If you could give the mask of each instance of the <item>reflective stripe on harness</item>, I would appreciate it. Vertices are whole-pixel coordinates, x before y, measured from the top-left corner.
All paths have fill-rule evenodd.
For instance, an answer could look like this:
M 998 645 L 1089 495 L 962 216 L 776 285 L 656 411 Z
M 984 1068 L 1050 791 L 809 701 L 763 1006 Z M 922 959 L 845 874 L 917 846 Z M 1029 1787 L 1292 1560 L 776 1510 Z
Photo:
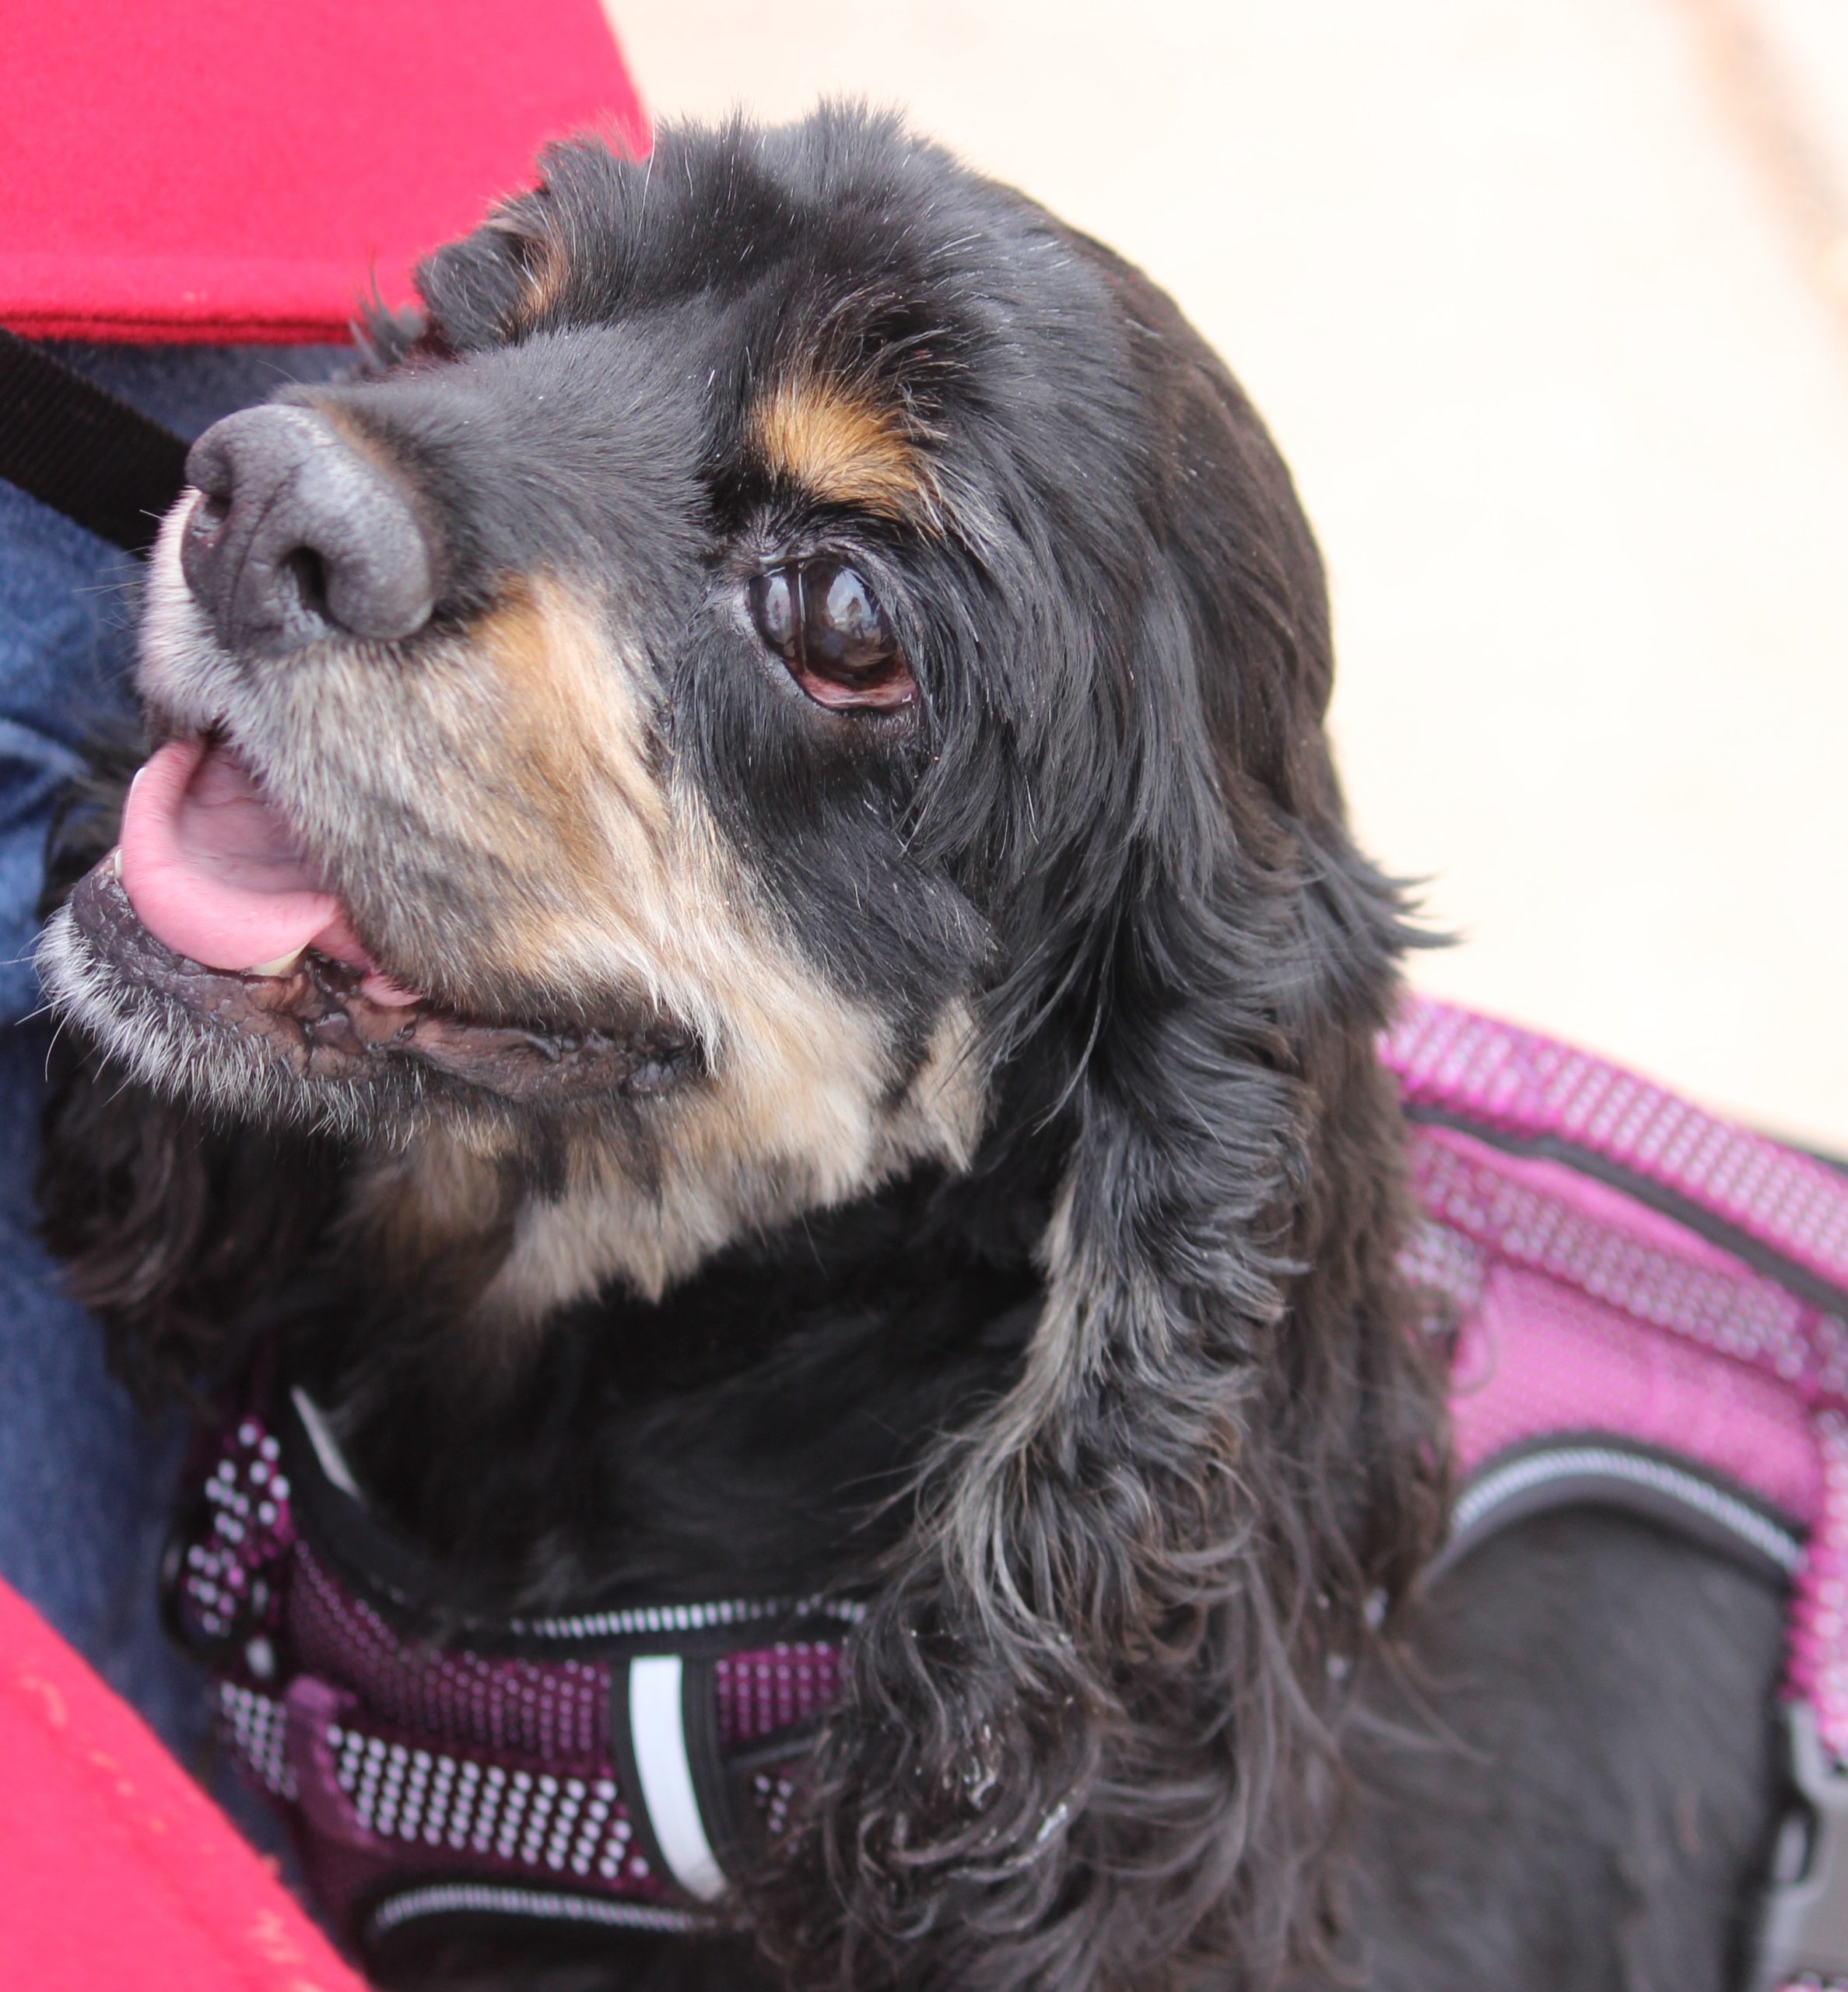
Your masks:
M 572 1895 L 478 1884 L 432 1884 L 408 1889 L 386 1897 L 366 1917 L 366 1934 L 374 1941 L 399 1927 L 426 1917 L 461 1915 L 485 1915 L 576 1924 L 661 1934 L 690 1934 L 701 1927 L 701 1920 L 683 1910 L 626 1903 L 598 1901 Z
M 714 1902 L 724 1893 L 727 1883 L 695 1785 L 683 1706 L 686 1666 L 678 1654 L 641 1656 L 628 1662 L 626 1698 L 629 1750 L 635 1767 L 635 1796 L 639 1815 L 646 1819 L 666 1869 L 686 1892 L 701 1902 Z
M 1509 1449 L 1487 1462 L 1470 1478 L 1454 1504 L 1450 1535 L 1428 1574 L 1438 1576 L 1505 1529 L 1538 1513 L 1577 1507 L 1604 1508 L 1632 1513 L 1683 1534 L 1783 1588 L 1802 1564 L 1803 1539 L 1801 1531 L 1766 1505 L 1657 1448 L 1596 1432 L 1551 1436 Z

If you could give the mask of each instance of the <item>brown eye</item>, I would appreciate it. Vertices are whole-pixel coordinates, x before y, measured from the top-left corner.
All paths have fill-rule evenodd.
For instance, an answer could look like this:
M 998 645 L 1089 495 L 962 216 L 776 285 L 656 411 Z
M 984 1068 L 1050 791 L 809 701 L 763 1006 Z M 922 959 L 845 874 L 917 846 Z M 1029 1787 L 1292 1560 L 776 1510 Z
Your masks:
M 784 661 L 798 685 L 813 701 L 832 709 L 893 710 L 915 699 L 916 685 L 882 610 L 864 579 L 856 570 L 838 562 L 818 561 L 775 570 L 754 579 L 749 591 L 753 619 L 765 644 Z

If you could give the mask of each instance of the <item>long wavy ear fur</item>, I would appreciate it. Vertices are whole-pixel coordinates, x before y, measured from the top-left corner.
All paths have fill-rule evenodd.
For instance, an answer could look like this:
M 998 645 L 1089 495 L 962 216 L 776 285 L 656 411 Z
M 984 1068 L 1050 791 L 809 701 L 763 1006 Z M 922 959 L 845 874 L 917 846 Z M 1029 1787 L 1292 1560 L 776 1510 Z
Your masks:
M 1101 783 L 1045 783 L 1039 872 L 1014 895 L 1028 924 L 1012 944 L 1025 968 L 995 999 L 1018 1096 L 997 1117 L 1062 1143 L 1063 1171 L 1043 1250 L 1047 1299 L 1022 1376 L 975 1430 L 945 1446 L 920 1489 L 917 1524 L 857 1640 L 849 1695 L 819 1755 L 808 1825 L 767 1887 L 769 1945 L 801 1983 L 1001 1988 L 1260 1984 L 1317 1948 L 1329 1922 L 1324 1861 L 1339 1790 L 1331 1732 L 1341 1687 L 1433 1542 L 1445 1476 L 1435 1378 L 1393 1268 L 1404 1222 L 1397 1107 L 1374 1053 L 1406 936 L 1395 894 L 1350 843 L 1320 726 L 1331 672 L 1320 564 L 1284 469 L 1236 388 L 1168 303 L 1131 270 L 1095 251 L 1129 319 L 1155 431 L 1140 591 L 1119 605 L 1117 689 L 1099 765 L 1119 770 L 1117 804 Z
M 212 1386 L 237 1367 L 322 1237 L 334 1205 L 342 1158 L 337 1144 L 321 1138 L 203 1122 L 193 1106 L 163 1099 L 112 1065 L 76 1034 L 65 1029 L 54 1040 L 37 1187 L 42 1235 L 63 1264 L 66 1289 L 103 1320 L 112 1366 L 143 1404 Z M 114 843 L 126 785 L 141 756 L 139 742 L 125 737 L 93 744 L 93 776 L 74 791 L 53 833 L 44 911 L 48 913 Z

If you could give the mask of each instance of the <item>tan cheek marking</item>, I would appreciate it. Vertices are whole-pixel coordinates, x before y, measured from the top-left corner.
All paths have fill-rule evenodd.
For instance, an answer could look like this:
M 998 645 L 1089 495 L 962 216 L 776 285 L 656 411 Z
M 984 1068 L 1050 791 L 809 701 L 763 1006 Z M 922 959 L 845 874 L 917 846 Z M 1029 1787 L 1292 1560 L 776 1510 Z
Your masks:
M 629 1177 L 617 1152 L 587 1141 L 574 1159 L 574 1183 L 563 1199 L 528 1206 L 519 1216 L 511 1251 L 482 1303 L 485 1313 L 515 1321 L 530 1320 L 616 1278 L 652 1299 L 735 1238 L 864 1194 L 922 1159 L 966 1167 L 981 1131 L 987 1092 L 971 1050 L 973 1023 L 959 1005 L 944 1017 L 924 1065 L 894 1110 L 883 1101 L 889 1061 L 878 1025 L 868 1012 L 844 1002 L 820 1016 L 821 1029 L 791 1029 L 745 1071 L 724 1073 L 712 1090 L 663 1105 L 663 1167 L 659 1183 L 643 1187 Z M 818 994 L 812 985 L 808 997 L 812 1026 Z
M 649 995 L 702 1029 L 708 1021 L 699 1003 L 709 942 L 693 945 L 707 910 L 736 896 L 724 843 L 700 799 L 661 763 L 650 668 L 612 644 L 596 617 L 555 581 L 529 577 L 509 587 L 502 605 L 462 636 L 430 644 L 408 674 L 366 654 L 335 652 L 276 686 L 257 748 L 286 806 L 354 885 L 357 907 L 432 985 L 467 1009 L 478 987 L 516 982 L 530 1007 L 555 1012 L 588 989 Z M 380 818 L 416 852 L 420 843 L 437 856 L 443 889 L 434 909 L 383 879 L 370 901 L 365 882 L 377 876 Z M 466 923 L 454 918 L 457 902 L 471 908 Z
M 496 766 L 478 792 L 489 815 L 496 849 L 529 849 L 543 872 L 563 861 L 579 886 L 601 882 L 611 854 L 599 833 L 593 795 L 615 794 L 636 829 L 654 838 L 665 826 L 665 801 L 646 759 L 643 714 L 628 674 L 615 670 L 587 615 L 551 583 L 538 580 L 519 586 L 476 630 L 472 643 L 492 677 L 497 736 L 489 749 Z
M 500 848 L 545 825 L 528 861 L 555 872 L 566 854 L 576 878 L 529 908 L 495 906 L 489 928 L 526 959 L 550 961 L 566 986 L 642 989 L 699 1030 L 711 1066 L 710 1078 L 650 1107 L 658 1166 L 638 1179 L 617 1139 L 580 1142 L 566 1194 L 521 1213 L 507 1262 L 486 1298 L 488 1312 L 527 1320 L 616 1277 L 654 1296 L 742 1233 L 857 1196 L 921 1156 L 966 1164 L 980 1129 L 986 1087 L 970 1051 L 973 1026 L 959 1008 L 942 1021 L 924 1065 L 895 1106 L 890 1030 L 876 1012 L 833 991 L 778 925 L 734 858 L 698 790 L 650 758 L 646 688 L 598 640 L 593 620 L 552 584 L 535 584 L 531 598 L 477 639 L 503 692 L 500 798 L 487 832 Z
M 767 469 L 801 485 L 822 502 L 850 505 L 892 517 L 933 510 L 935 494 L 927 468 L 896 416 L 849 390 L 826 383 L 787 381 L 779 384 L 756 407 L 751 424 L 752 444 Z
M 404 1150 L 373 1156 L 361 1165 L 343 1222 L 347 1232 L 394 1284 L 423 1292 L 437 1283 L 465 1306 L 499 1273 L 513 1243 L 517 1205 L 493 1159 L 471 1140 L 468 1129 L 432 1128 L 419 1136 Z
M 336 802 L 357 788 L 432 835 L 473 916 L 460 931 L 451 917 L 423 925 L 415 900 L 392 910 L 390 923 L 414 959 L 448 964 L 455 988 L 515 979 L 546 1007 L 654 1002 L 697 1031 L 707 1053 L 709 1076 L 647 1106 L 652 1156 L 636 1166 L 619 1126 L 579 1141 L 563 1194 L 515 1212 L 501 1204 L 494 1142 L 461 1127 L 430 1127 L 409 1153 L 380 1160 L 364 1194 L 393 1264 L 440 1256 L 451 1240 L 486 1288 L 484 1319 L 528 1320 L 613 1278 L 654 1296 L 739 1235 L 859 1194 L 920 1156 L 966 1162 L 980 1128 L 985 1089 L 968 1056 L 968 1018 L 947 1017 L 925 1066 L 896 1105 L 891 1032 L 876 1010 L 835 991 L 801 952 L 735 857 L 700 791 L 659 749 L 649 668 L 612 644 L 597 615 L 556 580 L 528 577 L 465 637 L 429 648 L 414 675 L 392 676 L 389 724 L 381 723 L 380 675 L 372 661 L 334 658 L 280 715 L 296 765 L 343 766 Z M 376 820 L 304 791 L 304 821 L 349 840 L 361 867 L 376 848 Z

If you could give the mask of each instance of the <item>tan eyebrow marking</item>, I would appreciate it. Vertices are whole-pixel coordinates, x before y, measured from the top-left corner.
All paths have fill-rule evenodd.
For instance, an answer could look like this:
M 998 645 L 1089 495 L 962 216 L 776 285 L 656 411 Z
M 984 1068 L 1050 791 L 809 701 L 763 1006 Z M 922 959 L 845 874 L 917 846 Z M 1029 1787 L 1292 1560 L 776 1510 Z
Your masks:
M 768 470 L 799 483 L 822 502 L 850 505 L 892 517 L 933 509 L 935 495 L 928 469 L 896 416 L 848 388 L 824 381 L 796 380 L 780 382 L 758 403 L 752 417 L 751 437 L 756 451 Z
M 537 196 L 528 195 L 507 204 L 490 213 L 484 226 L 509 240 L 515 249 L 521 268 L 522 289 L 504 329 L 510 336 L 531 328 L 554 307 L 563 289 L 568 268 L 565 244 L 550 216 L 542 209 Z

